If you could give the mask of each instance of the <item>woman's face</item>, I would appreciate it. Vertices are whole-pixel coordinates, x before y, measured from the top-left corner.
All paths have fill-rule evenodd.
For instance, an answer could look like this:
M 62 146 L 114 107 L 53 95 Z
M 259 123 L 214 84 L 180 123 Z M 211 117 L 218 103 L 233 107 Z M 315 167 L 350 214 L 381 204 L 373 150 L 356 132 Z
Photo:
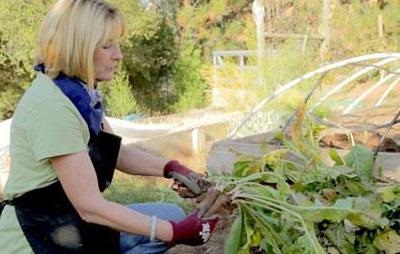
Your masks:
M 108 81 L 112 79 L 119 60 L 123 59 L 122 58 L 122 54 L 118 44 L 110 43 L 96 49 L 94 53 L 94 59 L 95 77 L 96 81 L 100 82 L 103 81 Z

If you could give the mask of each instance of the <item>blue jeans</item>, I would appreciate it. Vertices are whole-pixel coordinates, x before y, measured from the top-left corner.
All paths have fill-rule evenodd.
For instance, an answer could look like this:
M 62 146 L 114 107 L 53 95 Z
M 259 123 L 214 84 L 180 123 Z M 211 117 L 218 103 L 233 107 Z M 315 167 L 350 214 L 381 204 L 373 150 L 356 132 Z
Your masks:
M 120 253 L 125 254 L 155 254 L 164 253 L 168 249 L 164 242 L 156 240 L 157 241 L 150 241 L 150 238 L 147 236 L 136 235 L 124 233 L 120 233 Z M 128 205 L 128 207 L 134 210 L 150 216 L 154 215 L 161 219 L 166 220 L 179 221 L 185 217 L 184 211 L 178 206 L 173 204 L 163 203 L 142 203 L 140 204 L 136 204 Z

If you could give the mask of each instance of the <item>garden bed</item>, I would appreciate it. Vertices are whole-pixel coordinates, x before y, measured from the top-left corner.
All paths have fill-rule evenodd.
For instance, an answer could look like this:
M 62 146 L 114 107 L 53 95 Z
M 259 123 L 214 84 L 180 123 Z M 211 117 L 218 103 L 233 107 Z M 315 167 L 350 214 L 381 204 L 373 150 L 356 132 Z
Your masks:
M 236 161 L 251 157 L 260 158 L 268 151 L 276 150 L 278 146 L 273 142 L 275 133 L 264 133 L 237 139 L 229 140 L 224 140 L 217 142 L 212 146 L 207 162 L 207 169 L 212 172 L 231 172 L 233 165 Z M 376 163 L 376 167 L 381 167 L 383 170 L 383 176 L 384 176 L 400 181 L 400 155 L 398 152 L 400 148 L 394 140 L 390 138 L 386 138 L 383 146 L 377 157 Z M 329 164 L 327 153 L 329 147 L 339 148 L 337 150 L 340 155 L 348 154 L 348 149 L 351 145 L 351 140 L 350 135 L 339 133 L 324 136 L 320 141 L 321 148 L 323 155 Z M 353 135 L 355 143 L 367 145 L 372 150 L 378 146 L 380 134 L 374 133 L 359 133 Z

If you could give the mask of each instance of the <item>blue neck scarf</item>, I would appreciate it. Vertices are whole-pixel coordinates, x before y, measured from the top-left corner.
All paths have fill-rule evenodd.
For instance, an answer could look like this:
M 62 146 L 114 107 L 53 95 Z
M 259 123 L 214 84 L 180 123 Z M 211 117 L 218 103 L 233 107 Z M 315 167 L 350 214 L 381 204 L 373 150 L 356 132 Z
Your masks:
M 98 91 L 90 91 L 86 88 L 81 80 L 75 77 L 67 77 L 64 73 L 60 73 L 53 81 L 62 91 L 70 100 L 75 106 L 78 110 L 86 122 L 89 129 L 91 135 L 95 135 L 97 136 L 102 128 L 101 123 L 104 111 L 101 101 L 101 99 L 97 92 Z M 35 70 L 40 72 L 45 73 L 45 67 L 43 64 L 35 65 Z

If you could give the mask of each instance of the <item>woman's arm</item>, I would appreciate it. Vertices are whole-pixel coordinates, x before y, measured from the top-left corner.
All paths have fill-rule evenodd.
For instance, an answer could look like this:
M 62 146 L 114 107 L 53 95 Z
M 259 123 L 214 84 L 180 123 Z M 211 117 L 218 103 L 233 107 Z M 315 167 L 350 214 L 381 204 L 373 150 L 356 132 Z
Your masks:
M 130 147 L 125 145 L 121 145 L 119 154 L 117 162 L 117 169 L 129 174 L 136 175 L 158 176 L 163 177 L 163 170 L 168 161 L 164 158 L 151 154 L 143 150 L 134 147 Z
M 160 176 L 162 177 L 164 173 L 163 172 L 164 166 L 167 164 L 168 160 L 159 156 L 154 155 L 145 151 L 134 147 L 128 146 L 121 144 L 120 150 L 117 162 L 117 169 L 129 174 L 134 175 Z M 102 123 L 105 132 L 114 133 L 111 126 L 108 122 L 104 116 Z
M 119 204 L 105 200 L 100 193 L 98 187 L 96 174 L 87 152 L 81 152 L 77 153 L 55 157 L 51 159 L 52 164 L 69 199 L 83 220 L 87 222 L 108 226 L 117 230 L 133 234 L 150 235 L 150 231 L 151 217 L 132 210 Z M 167 221 L 157 219 L 156 238 L 166 242 L 172 241 L 173 231 L 171 224 Z
M 134 175 L 161 176 L 174 179 L 177 187 L 176 191 L 183 197 L 195 197 L 206 191 L 209 185 L 207 181 L 199 174 L 193 171 L 177 161 L 173 160 L 169 161 L 164 158 L 155 155 L 134 147 L 126 146 L 122 144 L 119 153 L 116 167 L 123 172 Z M 104 131 L 114 133 L 110 125 L 104 117 L 103 120 L 103 125 Z

